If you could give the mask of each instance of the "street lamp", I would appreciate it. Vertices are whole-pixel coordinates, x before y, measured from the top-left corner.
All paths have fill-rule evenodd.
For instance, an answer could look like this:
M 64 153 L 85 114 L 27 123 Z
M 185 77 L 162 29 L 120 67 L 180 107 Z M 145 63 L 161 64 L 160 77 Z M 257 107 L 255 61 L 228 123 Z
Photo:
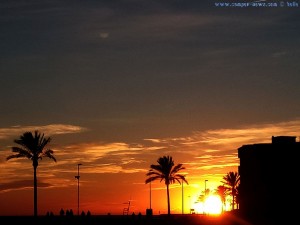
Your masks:
M 184 195 L 183 184 L 183 180 L 182 182 L 182 214 L 184 214 Z
M 150 183 L 150 210 L 152 208 L 151 203 L 152 198 L 151 189 L 151 180 Z
M 189 203 L 190 213 L 191 215 L 191 196 L 189 194 L 188 198 L 189 196 Z
M 151 181 L 149 182 L 150 188 L 150 208 L 146 209 L 146 215 L 151 217 L 153 213 L 152 212 L 152 208 L 151 204 L 152 200 L 152 195 L 151 184 L 152 182 Z
M 206 204 L 205 203 L 207 190 L 206 192 L 206 184 L 208 180 L 205 180 L 205 184 L 204 195 L 204 208 L 203 213 L 206 214 L 206 205 L 205 207 Z
M 79 181 L 80 177 L 79 172 L 79 166 L 83 164 L 79 163 L 78 165 L 77 163 L 78 169 L 78 175 L 74 177 L 78 180 L 78 197 L 77 195 L 78 199 L 77 213 L 79 216 Z

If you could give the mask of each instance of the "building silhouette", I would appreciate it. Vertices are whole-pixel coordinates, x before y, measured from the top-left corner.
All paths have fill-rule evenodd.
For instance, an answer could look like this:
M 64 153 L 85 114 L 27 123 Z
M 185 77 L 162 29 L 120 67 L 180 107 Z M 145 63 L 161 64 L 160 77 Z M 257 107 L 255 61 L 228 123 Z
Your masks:
M 292 136 L 272 136 L 271 143 L 263 143 L 244 145 L 238 148 L 238 156 L 240 160 L 240 164 L 238 169 L 240 177 L 240 185 L 238 191 L 239 210 L 242 215 L 253 218 L 253 217 L 266 218 L 282 218 L 282 216 L 287 217 L 293 213 L 293 207 L 291 204 L 293 198 L 299 200 L 299 194 L 297 186 L 298 180 L 297 182 L 300 160 L 299 162 L 298 154 L 300 150 L 300 142 L 296 142 L 296 137 Z

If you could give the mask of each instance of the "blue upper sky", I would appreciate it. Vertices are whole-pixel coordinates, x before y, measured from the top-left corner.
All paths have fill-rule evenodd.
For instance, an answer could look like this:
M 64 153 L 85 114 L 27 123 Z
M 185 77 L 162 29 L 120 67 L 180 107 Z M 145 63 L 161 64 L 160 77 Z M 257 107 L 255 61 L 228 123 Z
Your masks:
M 300 110 L 299 67 L 299 8 L 230 8 L 214 7 L 214 1 L 143 1 L 139 0 L 123 1 L 9 1 L 0 3 L 0 42 L 1 59 L 0 69 L 2 86 L 0 92 L 1 114 L 0 121 L 1 127 L 20 125 L 56 123 L 68 123 L 91 127 L 98 130 L 103 138 L 127 138 L 129 125 L 134 136 L 149 135 L 167 136 L 180 134 L 194 130 L 234 126 L 241 124 L 287 120 L 297 118 Z

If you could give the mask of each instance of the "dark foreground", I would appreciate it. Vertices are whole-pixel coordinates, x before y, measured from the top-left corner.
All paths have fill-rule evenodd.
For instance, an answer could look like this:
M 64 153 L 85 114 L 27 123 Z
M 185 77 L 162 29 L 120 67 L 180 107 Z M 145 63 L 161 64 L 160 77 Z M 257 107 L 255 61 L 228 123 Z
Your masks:
M 250 220 L 241 218 L 241 217 L 231 213 L 220 216 L 202 215 L 197 214 L 181 215 L 175 215 L 167 216 L 169 215 L 140 216 L 136 215 L 134 216 L 130 215 L 126 216 L 122 215 L 112 215 L 90 216 L 74 216 L 70 217 L 66 216 L 40 216 L 36 218 L 29 216 L 4 216 L 0 217 L 0 224 L 3 225 L 19 224 L 34 225 L 266 225 L 289 224 L 288 221 L 284 221 L 261 219 L 255 219 Z

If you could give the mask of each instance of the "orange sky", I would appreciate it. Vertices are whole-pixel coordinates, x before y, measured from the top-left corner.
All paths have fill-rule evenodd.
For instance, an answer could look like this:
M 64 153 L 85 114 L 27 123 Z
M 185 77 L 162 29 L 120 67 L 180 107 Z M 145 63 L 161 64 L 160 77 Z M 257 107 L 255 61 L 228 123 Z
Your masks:
M 130 212 L 145 214 L 146 209 L 150 204 L 150 186 L 145 184 L 146 174 L 151 164 L 155 164 L 158 157 L 165 155 L 171 155 L 176 163 L 184 163 L 186 175 L 189 185 L 184 185 L 184 208 L 186 213 L 204 189 L 204 181 L 208 179 L 207 188 L 214 190 L 221 182 L 223 176 L 230 171 L 236 171 L 239 163 L 237 155 L 237 148 L 244 144 L 267 142 L 271 143 L 271 136 L 284 135 L 298 136 L 296 132 L 300 127 L 300 120 L 295 120 L 280 123 L 268 124 L 255 124 L 244 127 L 196 132 L 184 137 L 170 137 L 162 139 L 147 139 L 134 143 L 111 143 L 91 142 L 80 140 L 80 135 L 88 131 L 84 128 L 70 125 L 56 124 L 33 127 L 22 127 L 0 128 L 0 140 L 2 148 L 0 152 L 0 167 L 1 171 L 0 178 L 0 215 L 33 215 L 33 191 L 32 187 L 33 173 L 31 161 L 24 159 L 5 161 L 6 157 L 11 154 L 10 147 L 13 143 L 13 139 L 25 131 L 38 129 L 53 138 L 50 145 L 57 159 L 57 164 L 47 158 L 41 160 L 38 169 L 38 179 L 39 183 L 38 196 L 38 204 L 39 214 L 44 214 L 48 211 L 58 214 L 60 209 L 72 209 L 77 214 L 77 181 L 75 177 L 77 173 L 77 163 L 83 163 L 80 167 L 80 210 L 90 210 L 92 214 L 122 214 L 127 202 L 131 200 Z M 152 183 L 152 207 L 154 214 L 166 213 L 167 207 L 165 185 L 157 181 Z M 171 213 L 181 213 L 182 207 L 181 197 L 182 185 L 171 185 Z M 72 142 L 66 144 L 62 142 L 64 135 L 76 136 Z

